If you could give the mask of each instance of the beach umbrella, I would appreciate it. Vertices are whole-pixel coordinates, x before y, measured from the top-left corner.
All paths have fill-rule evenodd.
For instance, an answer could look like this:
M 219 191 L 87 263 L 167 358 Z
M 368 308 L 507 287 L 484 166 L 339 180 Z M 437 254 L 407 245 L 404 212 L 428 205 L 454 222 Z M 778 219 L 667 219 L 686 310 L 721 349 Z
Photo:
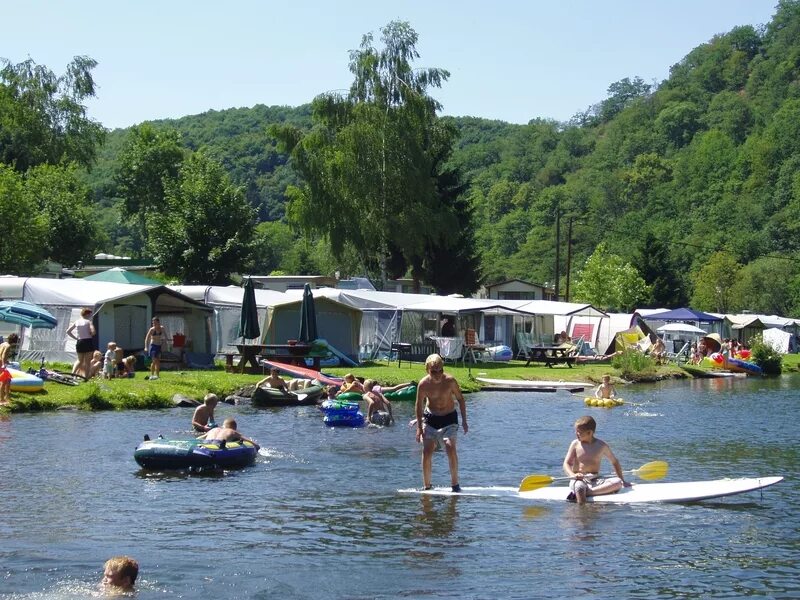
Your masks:
M 27 327 L 52 329 L 57 325 L 57 320 L 53 315 L 43 308 L 35 304 L 19 300 L 8 300 L 6 301 L 0 301 L 0 320 Z
M 301 308 L 300 332 L 298 338 L 300 342 L 310 343 L 318 338 L 315 308 L 314 300 L 310 285 L 307 282 L 304 287 Z
M 252 279 L 248 277 L 245 281 L 244 286 L 244 291 L 242 300 L 241 313 L 238 335 L 244 339 L 254 339 L 259 338 L 261 333 L 259 323 L 255 292 Z
M 721 348 L 722 344 L 721 336 L 717 333 L 713 333 L 708 335 L 701 338 L 709 352 L 719 352 Z
M 669 323 L 662 326 L 656 330 L 660 333 L 677 333 L 700 334 L 706 334 L 706 331 L 693 325 L 685 323 Z

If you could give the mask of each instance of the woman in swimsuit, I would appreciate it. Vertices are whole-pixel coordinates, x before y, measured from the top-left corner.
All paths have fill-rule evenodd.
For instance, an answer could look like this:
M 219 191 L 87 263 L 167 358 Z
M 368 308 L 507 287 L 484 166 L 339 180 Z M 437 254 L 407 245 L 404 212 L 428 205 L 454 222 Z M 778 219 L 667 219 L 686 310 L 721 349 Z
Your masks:
M 158 379 L 160 372 L 160 361 L 164 336 L 164 331 L 157 316 L 152 319 L 152 325 L 147 334 L 145 340 L 145 352 L 151 358 L 150 373 L 149 380 Z

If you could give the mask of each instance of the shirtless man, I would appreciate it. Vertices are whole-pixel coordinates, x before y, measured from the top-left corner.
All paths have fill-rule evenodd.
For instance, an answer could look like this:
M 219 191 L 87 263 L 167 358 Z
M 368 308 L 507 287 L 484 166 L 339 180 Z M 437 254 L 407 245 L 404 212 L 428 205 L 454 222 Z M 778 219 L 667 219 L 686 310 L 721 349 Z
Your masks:
M 379 425 L 389 425 L 394 422 L 391 403 L 380 391 L 376 391 L 377 386 L 374 380 L 369 379 L 364 382 L 365 392 L 362 397 L 368 403 L 367 422 Z
M 609 375 L 603 375 L 602 382 L 595 391 L 595 398 L 601 398 L 608 399 L 616 397 L 616 392 L 615 388 L 611 382 Z
M 207 432 L 217 427 L 214 418 L 214 410 L 219 401 L 217 395 L 210 393 L 204 397 L 203 404 L 197 407 L 194 412 L 192 420 L 192 426 L 195 431 L 203 432 Z
M 259 446 L 257 443 L 241 434 L 237 430 L 237 422 L 232 418 L 226 418 L 222 427 L 215 427 L 200 437 L 207 441 L 223 441 L 227 442 L 244 441 L 252 443 L 258 448 Z
M 159 379 L 160 371 L 160 362 L 165 333 L 157 316 L 152 319 L 152 326 L 147 332 L 144 344 L 144 350 L 147 356 L 151 357 L 150 373 L 149 380 Z
M 456 439 L 458 428 L 458 416 L 455 405 L 457 400 L 460 410 L 464 434 L 468 432 L 465 401 L 457 381 L 451 376 L 444 373 L 443 361 L 440 355 L 432 354 L 425 360 L 427 374 L 418 384 L 415 408 L 416 418 L 416 438 L 418 443 L 423 443 L 422 467 L 423 475 L 423 489 L 432 489 L 431 479 L 432 459 L 437 442 L 444 444 L 448 458 L 453 492 L 460 492 Z
M 575 501 L 579 504 L 585 504 L 587 496 L 601 495 L 615 493 L 624 486 L 629 487 L 629 483 L 625 482 L 623 473 L 620 463 L 607 444 L 594 436 L 596 428 L 596 421 L 590 416 L 582 416 L 575 423 L 575 429 L 576 439 L 571 442 L 563 463 L 563 468 L 568 477 L 573 479 L 570 484 L 571 492 L 567 499 L 571 501 Z M 612 464 L 618 477 L 598 478 L 602 457 L 607 458 Z
M 279 389 L 285 392 L 288 391 L 285 380 L 279 376 L 279 370 L 274 367 L 270 369 L 270 375 L 257 383 L 255 387 L 261 387 L 265 385 L 271 388 Z

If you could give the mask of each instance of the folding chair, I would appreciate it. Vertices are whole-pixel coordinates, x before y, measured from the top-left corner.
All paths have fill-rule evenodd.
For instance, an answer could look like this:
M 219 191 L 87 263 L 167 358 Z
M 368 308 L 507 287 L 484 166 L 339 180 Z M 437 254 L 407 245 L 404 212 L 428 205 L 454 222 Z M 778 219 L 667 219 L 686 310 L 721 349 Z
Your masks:
M 464 362 L 466 361 L 466 357 L 469 356 L 472 362 L 475 363 L 487 360 L 489 356 L 486 345 L 481 344 L 474 329 L 465 329 L 464 350 Z

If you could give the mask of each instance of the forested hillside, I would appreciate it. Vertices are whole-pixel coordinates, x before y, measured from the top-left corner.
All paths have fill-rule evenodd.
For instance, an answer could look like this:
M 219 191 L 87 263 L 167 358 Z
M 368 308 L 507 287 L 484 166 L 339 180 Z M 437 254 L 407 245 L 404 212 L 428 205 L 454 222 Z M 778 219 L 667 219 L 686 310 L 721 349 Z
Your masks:
M 559 221 L 560 291 L 564 297 L 569 260 L 572 299 L 588 299 L 613 310 L 638 305 L 678 306 L 687 302 L 700 309 L 732 311 L 745 308 L 767 313 L 800 314 L 800 65 L 800 2 L 780 1 L 773 19 L 763 30 L 741 26 L 690 51 L 670 72 L 669 78 L 654 87 L 633 76 L 609 85 L 609 96 L 567 123 L 535 119 L 523 126 L 475 118 L 452 118 L 459 135 L 449 163 L 468 184 L 466 195 L 473 206 L 482 274 L 485 282 L 514 277 L 553 284 L 556 276 L 556 225 Z M 243 185 L 246 197 L 263 223 L 284 219 L 285 188 L 299 179 L 266 131 L 269 125 L 287 123 L 304 129 L 311 126 L 310 108 L 260 107 L 233 109 L 154 123 L 155 128 L 175 128 L 188 149 L 203 149 L 223 166 L 235 184 Z M 89 178 L 96 202 L 107 211 L 104 223 L 121 252 L 126 243 L 125 225 L 114 225 L 114 164 L 128 131 L 112 131 Z M 281 248 L 271 247 L 273 269 L 331 268 L 317 242 L 303 242 L 303 259 L 282 260 L 289 230 L 280 225 Z M 614 280 L 621 268 L 602 270 L 594 265 L 632 266 L 633 279 Z M 609 278 L 605 297 L 598 290 L 598 278 Z M 594 252 L 596 260 L 583 267 Z

